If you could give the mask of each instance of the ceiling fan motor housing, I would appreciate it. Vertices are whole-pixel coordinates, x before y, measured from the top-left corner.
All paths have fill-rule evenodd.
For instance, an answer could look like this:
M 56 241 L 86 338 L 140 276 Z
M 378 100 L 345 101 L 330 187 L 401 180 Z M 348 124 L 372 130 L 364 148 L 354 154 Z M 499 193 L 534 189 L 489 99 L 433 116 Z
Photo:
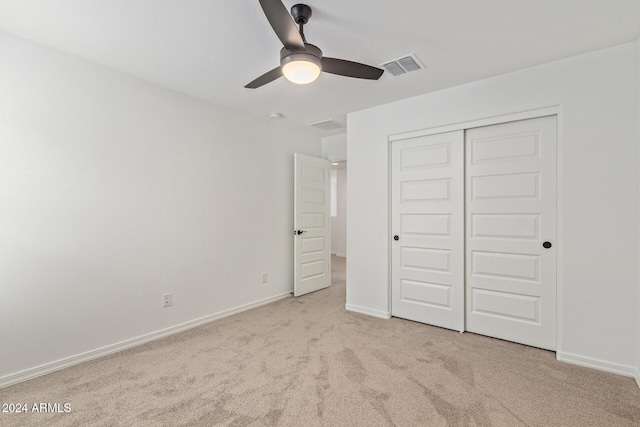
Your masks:
M 280 63 L 283 68 L 288 62 L 298 61 L 304 61 L 311 62 L 317 65 L 321 71 L 322 67 L 321 63 L 322 55 L 322 51 L 316 46 L 305 42 L 305 51 L 287 49 L 286 47 L 283 47 L 280 52 Z

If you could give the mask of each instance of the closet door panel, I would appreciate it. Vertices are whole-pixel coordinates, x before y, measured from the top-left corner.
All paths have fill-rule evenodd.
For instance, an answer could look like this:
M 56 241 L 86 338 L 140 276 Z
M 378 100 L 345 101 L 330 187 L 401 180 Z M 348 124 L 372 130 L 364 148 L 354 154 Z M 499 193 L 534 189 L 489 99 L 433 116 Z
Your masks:
M 392 142 L 392 239 L 392 315 L 416 321 L 462 331 L 464 325 L 464 135 L 462 131 L 419 137 Z
M 466 330 L 551 350 L 556 350 L 556 251 L 555 247 L 556 229 L 556 119 L 551 116 L 466 130 L 465 138 L 466 164 Z M 549 242 L 552 247 L 544 248 L 543 242 Z

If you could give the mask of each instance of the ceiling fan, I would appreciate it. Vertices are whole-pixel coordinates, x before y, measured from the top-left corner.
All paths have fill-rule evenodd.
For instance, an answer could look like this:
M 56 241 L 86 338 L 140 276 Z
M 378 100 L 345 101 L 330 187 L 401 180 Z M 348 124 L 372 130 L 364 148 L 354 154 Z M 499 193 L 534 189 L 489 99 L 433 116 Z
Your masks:
M 291 7 L 291 17 L 281 0 L 258 0 L 272 28 L 284 46 L 280 52 L 280 66 L 279 66 L 257 78 L 245 86 L 245 88 L 254 89 L 269 83 L 284 75 L 289 80 L 298 84 L 305 84 L 313 82 L 319 75 L 321 71 L 333 74 L 355 78 L 375 80 L 379 79 L 385 70 L 379 68 L 347 60 L 323 57 L 322 52 L 318 47 L 307 42 L 302 28 L 308 21 L 312 14 L 311 8 L 304 4 L 297 4 Z

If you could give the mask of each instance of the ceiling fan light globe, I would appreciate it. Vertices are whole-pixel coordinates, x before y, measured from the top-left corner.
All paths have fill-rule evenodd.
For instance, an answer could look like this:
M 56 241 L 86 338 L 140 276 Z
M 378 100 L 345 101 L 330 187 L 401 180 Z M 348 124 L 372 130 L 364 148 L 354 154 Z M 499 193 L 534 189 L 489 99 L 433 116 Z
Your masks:
M 308 84 L 316 80 L 320 74 L 321 70 L 319 66 L 315 63 L 307 60 L 294 60 L 283 65 L 282 70 L 284 76 L 290 81 L 296 84 Z

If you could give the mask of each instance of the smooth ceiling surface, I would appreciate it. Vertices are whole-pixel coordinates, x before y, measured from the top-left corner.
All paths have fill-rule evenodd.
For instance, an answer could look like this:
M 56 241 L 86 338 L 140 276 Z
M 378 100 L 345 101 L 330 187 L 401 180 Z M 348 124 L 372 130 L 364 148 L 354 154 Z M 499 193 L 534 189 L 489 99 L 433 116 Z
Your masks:
M 268 113 L 275 111 L 285 115 L 276 125 L 302 128 L 322 136 L 344 131 L 325 132 L 307 127 L 310 123 L 328 119 L 344 121 L 347 113 L 586 52 L 637 40 L 640 36 L 640 0 L 307 0 L 314 13 L 305 30 L 308 41 L 319 46 L 325 55 L 376 65 L 414 52 L 424 64 L 427 70 L 394 78 L 386 74 L 378 81 L 365 81 L 324 74 L 311 86 L 296 86 L 282 79 L 255 90 L 244 89 L 245 84 L 279 64 L 280 42 L 272 31 L 257 0 L 0 0 L 0 29 L 125 72 L 168 88 L 238 111 L 268 120 Z M 297 2 L 284 0 L 287 9 Z

